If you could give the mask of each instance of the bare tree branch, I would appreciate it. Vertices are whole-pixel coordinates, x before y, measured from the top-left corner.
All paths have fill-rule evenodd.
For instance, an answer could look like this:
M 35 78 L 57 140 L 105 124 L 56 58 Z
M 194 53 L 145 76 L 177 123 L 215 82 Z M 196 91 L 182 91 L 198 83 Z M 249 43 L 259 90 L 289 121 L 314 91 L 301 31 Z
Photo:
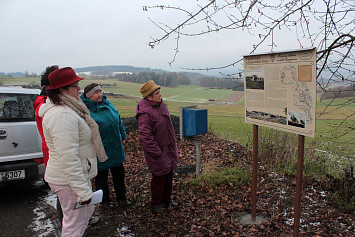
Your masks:
M 201 9 L 195 14 L 193 15 L 182 23 L 180 24 L 169 32 L 168 32 L 162 37 L 153 41 L 149 42 L 149 46 L 153 47 L 159 42 L 169 37 L 169 35 L 175 32 L 196 16 L 200 14 L 203 10 L 207 8 L 215 2 L 216 1 L 211 1 L 210 3 Z
M 195 37 L 225 30 L 241 31 L 246 32 L 259 38 L 257 42 L 244 45 L 250 48 L 250 54 L 255 53 L 257 49 L 267 46 L 272 52 L 280 40 L 275 32 L 289 31 L 295 33 L 295 39 L 301 48 L 306 47 L 317 47 L 317 80 L 318 88 L 324 93 L 331 91 L 334 95 L 320 116 L 337 111 L 355 101 L 353 100 L 342 100 L 341 104 L 334 106 L 334 100 L 344 92 L 344 88 L 339 89 L 339 93 L 331 89 L 334 83 L 349 85 L 349 93 L 353 96 L 355 88 L 355 69 L 354 64 L 355 60 L 354 49 L 355 39 L 354 35 L 355 29 L 354 19 L 355 7 L 355 2 L 351 0 L 282 0 L 278 1 L 258 0 L 199 0 L 195 11 L 188 10 L 177 7 L 165 6 L 145 7 L 145 10 L 154 8 L 174 10 L 187 15 L 185 20 L 175 26 L 168 22 L 156 24 L 165 34 L 149 42 L 150 47 L 154 47 L 171 35 L 176 34 L 176 46 L 173 59 L 169 62 L 169 66 L 176 61 L 179 51 L 181 37 Z M 179 67 L 186 70 L 201 71 L 220 70 L 233 67 L 235 73 L 226 74 L 220 73 L 223 77 L 242 78 L 242 58 L 239 56 L 229 64 L 197 68 L 185 67 Z M 345 133 L 355 130 L 354 125 L 349 125 L 349 121 L 354 121 L 354 114 L 350 113 L 351 115 L 335 127 L 334 131 L 342 126 L 347 126 Z

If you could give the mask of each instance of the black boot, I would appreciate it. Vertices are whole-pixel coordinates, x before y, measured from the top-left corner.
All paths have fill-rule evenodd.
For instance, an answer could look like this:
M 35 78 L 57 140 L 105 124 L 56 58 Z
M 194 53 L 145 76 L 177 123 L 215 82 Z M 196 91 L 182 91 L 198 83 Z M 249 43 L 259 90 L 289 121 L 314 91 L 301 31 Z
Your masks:
M 159 214 L 164 212 L 163 208 L 159 205 L 157 206 L 153 206 L 152 204 L 151 209 L 153 214 Z
M 127 199 L 123 199 L 125 200 L 117 200 L 117 201 L 120 207 L 121 206 L 129 206 L 133 203 Z
M 178 206 L 178 204 L 172 200 L 164 202 L 163 203 L 164 208 L 167 208 L 174 207 Z

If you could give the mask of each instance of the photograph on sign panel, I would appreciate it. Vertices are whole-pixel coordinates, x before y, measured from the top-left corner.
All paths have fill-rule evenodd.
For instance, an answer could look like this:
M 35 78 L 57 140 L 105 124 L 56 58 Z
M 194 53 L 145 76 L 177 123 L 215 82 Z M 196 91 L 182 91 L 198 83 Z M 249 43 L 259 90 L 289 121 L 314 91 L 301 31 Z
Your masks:
M 253 89 L 264 90 L 264 71 L 248 71 L 246 74 L 246 89 Z
M 277 115 L 270 113 L 259 111 L 250 111 L 246 110 L 246 117 L 254 119 L 256 119 L 270 122 L 275 123 L 287 125 L 287 118 L 283 116 Z
M 261 120 L 264 120 L 264 112 L 258 111 L 250 111 L 246 110 L 246 117 L 249 118 Z
M 288 125 L 293 126 L 299 127 L 301 128 L 305 128 L 305 122 L 306 114 L 304 113 L 296 112 L 292 111 L 288 111 Z

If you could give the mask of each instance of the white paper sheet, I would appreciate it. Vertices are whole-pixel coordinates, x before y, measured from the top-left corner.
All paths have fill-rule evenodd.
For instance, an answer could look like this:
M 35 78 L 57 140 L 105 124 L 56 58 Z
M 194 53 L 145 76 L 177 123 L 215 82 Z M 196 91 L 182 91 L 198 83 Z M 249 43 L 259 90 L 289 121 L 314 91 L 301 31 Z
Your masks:
M 91 202 L 89 204 L 81 205 L 78 201 L 75 205 L 74 209 L 75 209 L 95 204 L 100 203 L 102 202 L 103 194 L 102 190 L 101 189 L 96 191 L 93 194 Z

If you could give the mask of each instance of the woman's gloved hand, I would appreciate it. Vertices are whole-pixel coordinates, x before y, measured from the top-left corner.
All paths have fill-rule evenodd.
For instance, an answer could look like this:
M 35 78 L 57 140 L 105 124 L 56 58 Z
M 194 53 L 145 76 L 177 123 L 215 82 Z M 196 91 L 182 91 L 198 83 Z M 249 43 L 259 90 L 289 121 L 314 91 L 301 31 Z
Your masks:
M 89 200 L 80 202 L 81 205 L 86 205 L 90 203 L 92 199 L 90 198 Z

